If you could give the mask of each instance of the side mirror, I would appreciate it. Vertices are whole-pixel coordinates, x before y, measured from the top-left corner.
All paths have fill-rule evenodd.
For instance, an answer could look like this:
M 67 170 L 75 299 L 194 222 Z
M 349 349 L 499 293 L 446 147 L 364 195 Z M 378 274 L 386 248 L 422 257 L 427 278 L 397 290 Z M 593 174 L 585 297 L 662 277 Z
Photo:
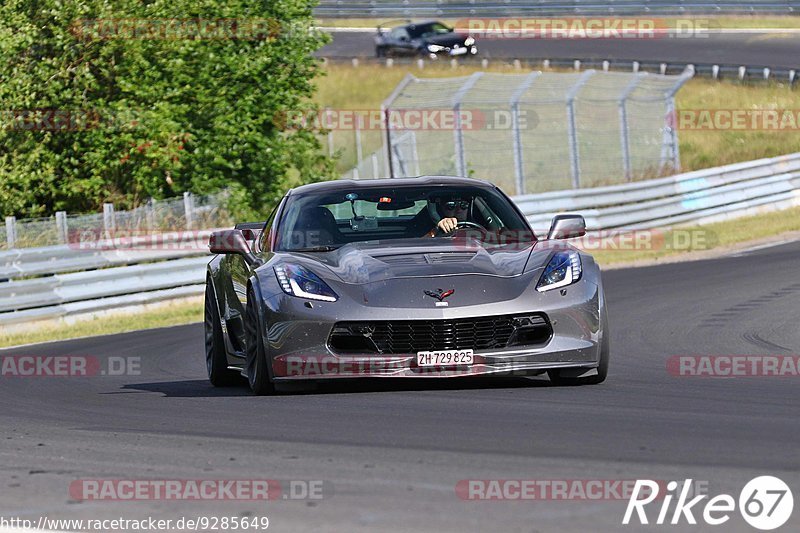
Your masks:
M 246 262 L 251 266 L 260 264 L 261 262 L 252 252 L 242 231 L 238 229 L 226 230 L 213 232 L 209 239 L 209 248 L 212 254 L 236 254 L 241 255 Z
M 566 239 L 585 236 L 586 232 L 586 225 L 583 216 L 574 214 L 566 214 L 562 215 L 557 215 L 553 218 L 548 235 L 548 240 L 555 239 Z

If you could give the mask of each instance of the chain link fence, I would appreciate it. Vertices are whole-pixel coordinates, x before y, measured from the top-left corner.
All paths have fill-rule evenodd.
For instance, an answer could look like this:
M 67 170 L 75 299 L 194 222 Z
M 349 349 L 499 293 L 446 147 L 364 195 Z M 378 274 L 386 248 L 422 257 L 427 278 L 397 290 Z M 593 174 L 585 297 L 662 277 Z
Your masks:
M 380 150 L 388 160 L 388 174 L 397 177 L 425 174 L 468 175 L 490 180 L 514 195 L 573 188 L 596 187 L 672 174 L 681 169 L 677 133 L 672 126 L 675 94 L 692 75 L 691 70 L 678 75 L 589 71 L 572 73 L 554 73 L 500 74 L 479 72 L 467 77 L 423 79 L 408 75 L 384 103 L 383 111 L 389 149 Z M 363 169 L 363 162 L 346 177 L 375 177 Z
M 232 226 L 234 222 L 227 208 L 227 192 L 211 195 L 194 195 L 186 192 L 182 197 L 160 200 L 151 199 L 145 204 L 130 210 L 116 210 L 112 204 L 104 204 L 103 213 L 70 215 L 65 212 L 57 212 L 54 216 L 19 220 L 12 216 L 5 217 L 5 239 L 0 238 L 0 250 L 48 246 L 102 238 L 115 235 L 131 235 L 186 230 L 198 230 Z

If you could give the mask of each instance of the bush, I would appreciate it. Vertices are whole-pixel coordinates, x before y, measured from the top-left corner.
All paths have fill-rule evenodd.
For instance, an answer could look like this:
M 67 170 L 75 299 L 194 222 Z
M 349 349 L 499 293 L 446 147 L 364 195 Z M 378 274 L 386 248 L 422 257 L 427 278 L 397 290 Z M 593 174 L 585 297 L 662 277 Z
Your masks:
M 311 98 L 319 65 L 312 55 L 328 38 L 312 30 L 311 3 L 303 0 L 114 0 L 114 9 L 107 0 L 6 0 L 0 10 L 0 109 L 4 110 L 0 139 L 0 215 L 38 216 L 56 211 L 97 211 L 103 202 L 112 202 L 126 209 L 151 197 L 164 198 L 189 190 L 203 194 L 230 187 L 244 216 L 264 215 L 286 185 L 332 177 L 332 162 L 323 156 L 314 130 L 287 130 L 275 117 L 312 109 Z M 218 32 L 214 38 L 186 36 L 192 29 Z M 159 32 L 149 37 L 135 33 L 143 30 Z

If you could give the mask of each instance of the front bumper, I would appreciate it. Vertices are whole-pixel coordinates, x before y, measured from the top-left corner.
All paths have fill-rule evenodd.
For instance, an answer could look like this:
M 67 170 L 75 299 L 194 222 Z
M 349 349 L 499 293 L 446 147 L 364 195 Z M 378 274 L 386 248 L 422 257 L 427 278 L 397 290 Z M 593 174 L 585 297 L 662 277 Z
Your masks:
M 463 46 L 456 48 L 447 47 L 443 50 L 436 52 L 429 51 L 427 52 L 430 59 L 434 60 L 443 57 L 453 57 L 451 58 L 465 57 L 477 55 L 478 51 L 478 47 L 475 45 L 470 46 Z
M 528 290 L 515 299 L 487 304 L 445 308 L 401 308 L 388 310 L 354 302 L 312 302 L 310 309 L 305 300 L 282 294 L 277 295 L 265 300 L 267 324 L 264 340 L 271 361 L 274 379 L 280 381 L 366 377 L 411 378 L 444 378 L 499 375 L 525 376 L 538 374 L 550 369 L 575 368 L 591 369 L 598 366 L 604 325 L 601 320 L 605 304 L 601 286 L 585 278 L 568 288 L 566 295 L 557 290 L 532 294 Z M 509 314 L 512 313 L 543 313 L 552 325 L 553 335 L 545 344 L 474 351 L 474 365 L 442 367 L 419 367 L 416 363 L 416 353 L 390 355 L 335 353 L 328 343 L 334 323 L 341 321 L 398 320 L 432 320 Z

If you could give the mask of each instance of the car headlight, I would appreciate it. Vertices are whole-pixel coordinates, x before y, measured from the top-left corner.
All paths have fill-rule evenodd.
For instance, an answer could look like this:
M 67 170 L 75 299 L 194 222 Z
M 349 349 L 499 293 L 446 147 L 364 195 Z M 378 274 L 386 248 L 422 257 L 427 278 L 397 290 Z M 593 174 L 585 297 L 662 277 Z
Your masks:
M 426 46 L 429 52 L 436 53 L 445 50 L 446 47 L 438 45 L 432 44 Z
M 582 272 L 582 265 L 580 257 L 578 253 L 574 251 L 559 251 L 552 256 L 545 269 L 536 287 L 537 291 L 542 292 L 566 286 L 574 283 L 580 280 Z
M 320 278 L 315 274 L 302 266 L 296 265 L 287 264 L 273 267 L 280 285 L 284 292 L 293 296 L 315 300 L 334 302 L 338 300 L 338 295 Z
M 464 42 L 464 46 L 468 47 L 473 45 L 475 43 L 475 39 L 472 37 L 470 36 L 466 38 Z

